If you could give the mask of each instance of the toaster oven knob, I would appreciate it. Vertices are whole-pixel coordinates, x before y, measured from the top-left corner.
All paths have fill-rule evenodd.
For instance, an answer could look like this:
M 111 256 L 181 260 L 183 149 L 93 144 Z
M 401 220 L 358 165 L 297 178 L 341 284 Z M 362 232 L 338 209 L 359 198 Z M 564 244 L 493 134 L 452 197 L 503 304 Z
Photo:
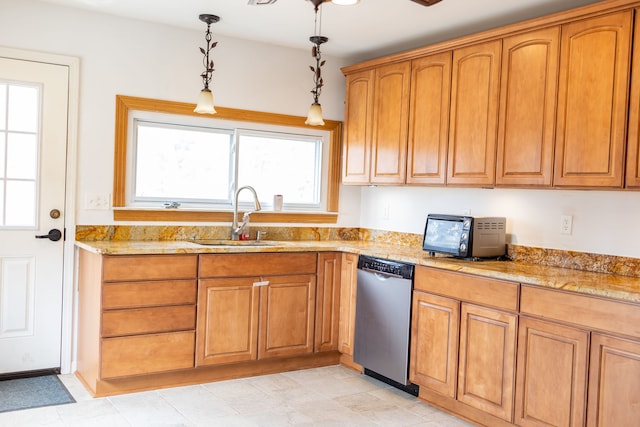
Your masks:
M 462 233 L 461 235 L 461 239 L 462 241 L 466 241 L 468 238 L 468 234 L 466 233 Z
M 461 253 L 466 253 L 467 249 L 467 247 L 465 243 L 461 243 L 459 248 Z

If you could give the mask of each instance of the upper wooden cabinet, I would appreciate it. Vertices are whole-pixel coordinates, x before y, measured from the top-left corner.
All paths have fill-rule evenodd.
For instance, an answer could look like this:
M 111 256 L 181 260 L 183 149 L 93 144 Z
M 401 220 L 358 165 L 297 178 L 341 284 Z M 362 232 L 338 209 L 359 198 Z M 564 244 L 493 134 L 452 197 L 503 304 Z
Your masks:
M 500 75 L 501 41 L 497 40 L 454 50 L 453 55 L 450 122 L 449 133 L 448 165 L 447 184 L 491 186 L 495 183 L 495 171 Z
M 559 61 L 560 27 L 552 27 L 506 38 L 503 41 L 503 50 L 496 172 L 496 184 L 510 186 L 551 186 L 552 182 L 557 85 Z
M 632 26 L 632 12 L 628 11 L 574 22 L 562 26 L 562 32 L 554 181 L 554 186 L 579 187 L 622 187 L 624 159 Z
M 343 154 L 344 162 L 343 183 L 359 183 L 396 184 L 405 182 L 406 154 L 409 110 L 408 106 L 410 83 L 410 61 L 382 66 L 372 71 L 367 71 L 347 76 L 347 95 L 346 120 L 347 124 Z
M 373 95 L 374 73 L 373 69 L 346 76 L 345 127 L 343 154 L 343 183 L 354 184 L 364 184 L 369 183 L 370 157 L 371 147 L 371 125 L 373 117 Z
M 406 183 L 411 184 L 445 184 L 447 147 L 449 123 L 449 114 L 451 79 L 451 52 L 446 52 L 441 54 L 433 55 L 411 61 L 411 83 L 409 116 L 409 128 L 407 158 Z
M 635 25 L 633 59 L 632 69 L 629 114 L 626 167 L 626 188 L 640 188 L 640 30 L 640 20 L 639 11 L 636 9 Z
M 400 184 L 405 182 L 408 122 L 409 114 L 410 68 L 410 62 L 406 61 L 402 63 L 392 64 L 378 68 L 375 73 L 373 121 L 370 182 L 376 184 Z

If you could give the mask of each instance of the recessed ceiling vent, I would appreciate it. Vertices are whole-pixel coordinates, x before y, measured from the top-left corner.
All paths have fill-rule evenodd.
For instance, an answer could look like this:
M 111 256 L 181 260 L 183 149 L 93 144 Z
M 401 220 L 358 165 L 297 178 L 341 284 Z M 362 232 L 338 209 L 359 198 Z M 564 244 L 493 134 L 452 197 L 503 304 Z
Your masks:
M 278 0 L 248 0 L 248 5 L 256 6 L 263 5 L 267 5 L 275 3 Z

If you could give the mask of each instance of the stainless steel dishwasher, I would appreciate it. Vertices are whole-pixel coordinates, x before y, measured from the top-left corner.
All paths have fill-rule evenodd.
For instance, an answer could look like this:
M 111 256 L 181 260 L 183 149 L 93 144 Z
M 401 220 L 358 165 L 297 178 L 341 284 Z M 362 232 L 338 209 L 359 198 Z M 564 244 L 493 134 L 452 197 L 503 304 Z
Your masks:
M 419 388 L 408 381 L 409 359 L 411 305 L 414 265 L 390 260 L 364 256 L 360 256 L 358 261 L 357 280 L 354 349 L 354 361 L 365 368 L 364 373 L 388 383 L 416 396 Z

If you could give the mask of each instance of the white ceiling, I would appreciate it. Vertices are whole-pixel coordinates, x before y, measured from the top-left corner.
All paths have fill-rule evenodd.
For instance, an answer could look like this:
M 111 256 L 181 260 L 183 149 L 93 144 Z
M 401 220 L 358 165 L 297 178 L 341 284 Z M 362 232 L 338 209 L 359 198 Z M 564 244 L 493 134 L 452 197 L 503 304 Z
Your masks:
M 323 46 L 323 53 L 358 61 L 385 55 L 426 45 L 464 35 L 596 2 L 600 0 L 444 0 L 428 8 L 409 0 L 361 0 L 359 4 L 352 6 L 340 6 L 329 3 L 322 4 L 322 35 L 329 37 L 329 42 Z M 206 25 L 199 21 L 198 14 L 205 13 L 220 15 L 221 21 L 211 26 L 215 38 L 215 34 L 298 48 L 310 48 L 309 36 L 313 35 L 314 27 L 313 4 L 307 0 L 280 0 L 270 5 L 249 6 L 247 0 L 42 0 L 50 3 L 197 30 L 205 31 Z

